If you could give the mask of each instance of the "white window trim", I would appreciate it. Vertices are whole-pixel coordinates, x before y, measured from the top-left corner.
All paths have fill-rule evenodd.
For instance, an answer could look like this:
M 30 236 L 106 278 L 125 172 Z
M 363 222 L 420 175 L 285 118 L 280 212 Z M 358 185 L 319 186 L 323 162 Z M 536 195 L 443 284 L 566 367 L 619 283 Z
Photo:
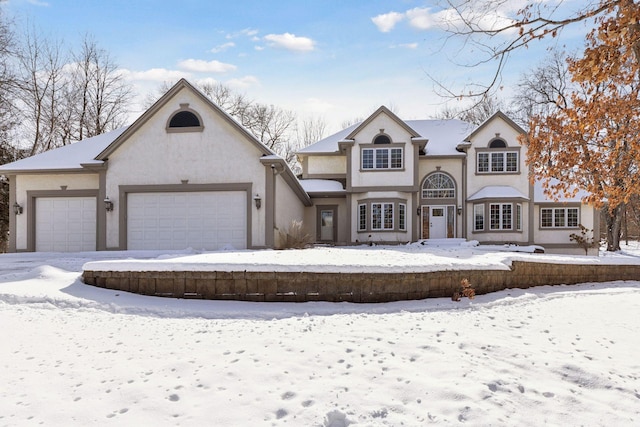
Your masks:
M 366 231 L 367 229 L 367 205 L 365 204 L 358 204 L 358 231 Z M 363 225 L 361 220 L 362 218 L 361 216 L 363 212 L 362 212 L 364 209 L 364 227 L 362 227 Z
M 399 170 L 403 169 L 404 165 L 404 152 L 403 147 L 398 147 L 383 146 L 379 147 L 369 147 L 361 149 L 361 170 Z M 383 150 L 387 150 L 387 167 L 377 167 L 377 152 Z M 392 150 L 399 150 L 401 157 L 401 163 L 399 167 L 392 167 Z M 364 162 L 364 153 L 367 151 L 371 151 L 373 154 L 373 162 L 372 167 L 365 167 Z
M 371 231 L 393 231 L 395 228 L 395 211 L 393 202 L 372 202 L 371 205 Z M 385 227 L 385 217 L 384 219 L 385 211 L 385 207 L 390 205 L 391 207 L 392 218 L 391 223 L 391 227 Z M 380 228 L 374 228 L 375 221 L 374 220 L 374 206 L 380 205 Z
M 489 230 L 494 231 L 510 231 L 514 230 L 514 222 L 515 216 L 514 214 L 513 203 L 489 203 Z M 499 209 L 499 219 L 498 217 L 499 227 L 494 229 L 491 219 L 491 210 L 492 206 L 497 206 L 501 207 Z M 504 206 L 508 206 L 507 205 L 511 207 L 511 219 L 509 228 L 503 227 L 505 218 L 504 213 Z
M 519 151 L 509 150 L 493 150 L 489 151 L 476 152 L 476 173 L 481 174 L 514 174 L 520 172 L 520 158 Z M 494 154 L 501 154 L 503 157 L 503 170 L 493 170 L 492 158 Z M 516 170 L 507 170 L 507 154 L 509 154 L 512 153 L 516 155 Z M 484 171 L 480 171 L 479 164 L 480 166 L 480 155 L 488 155 L 488 170 Z
M 485 205 L 484 203 L 480 204 L 474 204 L 473 209 L 473 223 L 474 231 L 484 231 L 486 227 Z M 477 228 L 476 218 L 479 213 L 482 218 L 482 228 Z
M 402 203 L 399 203 L 398 206 L 398 229 L 402 231 L 406 231 L 407 213 L 406 204 Z
M 540 209 L 540 229 L 574 229 L 579 228 L 580 220 L 580 209 L 577 207 L 545 207 Z M 568 224 L 569 216 L 568 217 L 569 210 L 576 210 L 577 216 L 577 222 L 576 226 Z M 550 226 L 543 224 L 543 211 L 551 210 L 551 221 L 552 225 Z M 556 211 L 563 211 L 565 225 L 561 226 L 556 226 Z

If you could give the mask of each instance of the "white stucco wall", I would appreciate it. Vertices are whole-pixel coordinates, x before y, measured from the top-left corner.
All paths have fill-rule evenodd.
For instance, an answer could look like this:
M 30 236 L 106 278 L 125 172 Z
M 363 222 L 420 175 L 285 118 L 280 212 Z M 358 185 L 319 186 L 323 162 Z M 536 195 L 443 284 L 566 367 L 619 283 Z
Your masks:
M 16 216 L 16 250 L 27 250 L 27 220 L 28 214 L 27 191 L 63 191 L 61 187 L 66 187 L 67 190 L 97 190 L 99 185 L 99 179 L 98 174 L 94 173 L 83 174 L 81 173 L 70 173 L 66 174 L 44 174 L 22 175 L 16 176 L 15 184 L 16 186 L 16 202 L 23 207 L 23 214 Z
M 156 185 L 179 184 L 186 179 L 191 184 L 253 183 L 251 193 L 265 195 L 265 168 L 259 161 L 261 153 L 259 149 L 233 126 L 189 90 L 183 89 L 158 111 L 115 151 L 109 157 L 106 188 L 106 195 L 115 203 L 114 211 L 107 217 L 107 247 L 119 247 L 119 185 Z M 189 107 L 200 114 L 205 129 L 201 132 L 189 132 L 167 133 L 166 128 L 167 119 L 184 103 L 188 103 Z M 252 244 L 256 246 L 264 245 L 264 209 L 252 211 Z
M 308 234 L 312 233 L 308 226 L 304 221 L 304 215 L 305 209 L 303 204 L 299 198 L 285 181 L 280 174 L 275 179 L 275 195 L 276 205 L 274 223 L 275 228 L 274 233 L 274 241 L 276 247 L 280 247 L 280 234 L 288 232 L 293 221 L 302 221 L 305 229 Z
M 496 117 L 493 121 L 489 123 L 476 134 L 471 141 L 472 146 L 468 151 L 468 195 L 471 196 L 485 186 L 509 185 L 519 190 L 525 195 L 529 195 L 529 187 L 528 170 L 524 160 L 526 159 L 527 151 L 526 146 L 521 146 L 517 139 L 519 134 L 514 128 L 509 125 L 500 117 Z M 476 148 L 487 148 L 491 140 L 495 139 L 498 136 L 507 143 L 508 148 L 516 148 L 520 150 L 519 161 L 519 174 L 477 174 L 476 170 L 477 155 Z
M 570 240 L 570 235 L 574 233 L 580 235 L 580 228 L 554 229 L 540 228 L 541 218 L 540 210 L 542 206 L 536 205 L 534 208 L 534 234 L 536 243 L 543 245 L 572 245 L 576 243 Z M 581 204 L 579 208 L 579 223 L 592 230 L 593 226 L 598 219 L 592 206 Z M 560 208 L 571 207 L 579 207 L 574 204 L 568 205 L 557 204 L 559 205 L 543 205 L 544 208 L 551 208 L 556 207 Z
M 369 192 L 352 195 L 351 203 L 351 241 L 360 243 L 377 242 L 386 242 L 401 243 L 408 242 L 413 240 L 413 215 L 416 211 L 416 207 L 413 201 L 411 193 L 394 191 L 381 191 L 379 192 Z M 406 205 L 406 231 L 375 231 L 371 230 L 358 232 L 358 206 L 360 203 L 377 202 L 394 202 L 401 199 Z M 367 212 L 369 226 L 371 219 L 371 208 Z M 397 216 L 398 212 L 394 210 L 394 224 L 397 220 Z
M 308 155 L 306 158 L 304 174 L 305 177 L 321 176 L 326 175 L 346 175 L 347 170 L 346 161 L 346 155 Z
M 380 114 L 355 136 L 355 143 L 352 149 L 351 165 L 352 175 L 351 183 L 353 187 L 404 186 L 410 186 L 414 184 L 414 147 L 412 143 L 410 134 L 395 121 L 384 114 Z M 387 148 L 383 145 L 373 145 L 373 139 L 380 134 L 381 130 L 392 139 L 392 148 L 396 148 L 396 144 L 403 144 L 403 169 L 397 170 L 361 170 L 361 150 L 363 146 L 367 148 Z

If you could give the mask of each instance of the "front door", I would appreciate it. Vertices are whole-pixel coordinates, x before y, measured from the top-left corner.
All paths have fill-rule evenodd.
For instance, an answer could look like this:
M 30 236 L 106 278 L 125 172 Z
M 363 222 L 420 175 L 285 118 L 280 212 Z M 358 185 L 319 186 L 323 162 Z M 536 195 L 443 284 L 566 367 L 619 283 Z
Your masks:
M 318 240 L 322 242 L 336 242 L 336 236 L 337 206 L 318 206 Z
M 435 239 L 454 238 L 455 207 L 454 206 L 422 206 L 422 239 Z

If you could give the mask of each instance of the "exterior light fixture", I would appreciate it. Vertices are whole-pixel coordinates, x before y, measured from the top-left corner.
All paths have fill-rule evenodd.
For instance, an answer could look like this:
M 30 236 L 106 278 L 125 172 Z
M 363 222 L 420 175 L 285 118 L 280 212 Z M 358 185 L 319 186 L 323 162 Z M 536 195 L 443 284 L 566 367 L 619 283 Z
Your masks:
M 15 215 L 19 215 L 23 213 L 23 207 L 16 202 L 13 205 L 13 210 Z
M 420 216 L 421 212 L 421 207 L 418 207 L 416 210 L 416 215 L 419 216 Z
M 109 197 L 106 197 L 104 200 L 105 209 L 108 213 L 109 212 L 113 211 L 114 206 L 112 201 L 110 201 Z
M 458 206 L 457 209 L 457 214 L 460 215 L 462 214 L 462 206 Z
M 257 192 L 253 199 L 255 203 L 256 208 L 259 209 L 261 208 L 261 198 Z

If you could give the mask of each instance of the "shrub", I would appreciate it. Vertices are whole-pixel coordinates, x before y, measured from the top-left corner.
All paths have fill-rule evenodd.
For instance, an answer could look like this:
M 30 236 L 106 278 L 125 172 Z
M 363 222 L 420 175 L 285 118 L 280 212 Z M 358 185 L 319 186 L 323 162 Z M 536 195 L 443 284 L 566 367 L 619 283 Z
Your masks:
M 475 295 L 475 291 L 467 278 L 461 280 L 461 286 L 459 290 L 455 291 L 452 297 L 452 301 L 460 301 L 461 296 L 464 296 L 470 299 L 474 299 Z
M 300 249 L 308 247 L 311 244 L 312 240 L 311 236 L 305 232 L 302 221 L 298 220 L 292 220 L 288 228 L 284 231 L 280 230 L 279 233 L 280 241 L 279 243 L 280 249 Z
M 570 236 L 570 240 L 575 241 L 578 245 L 584 249 L 586 255 L 588 255 L 588 249 L 595 247 L 597 244 L 594 239 L 593 232 L 594 231 L 587 228 L 581 224 L 579 224 L 580 230 L 580 234 L 572 233 Z

